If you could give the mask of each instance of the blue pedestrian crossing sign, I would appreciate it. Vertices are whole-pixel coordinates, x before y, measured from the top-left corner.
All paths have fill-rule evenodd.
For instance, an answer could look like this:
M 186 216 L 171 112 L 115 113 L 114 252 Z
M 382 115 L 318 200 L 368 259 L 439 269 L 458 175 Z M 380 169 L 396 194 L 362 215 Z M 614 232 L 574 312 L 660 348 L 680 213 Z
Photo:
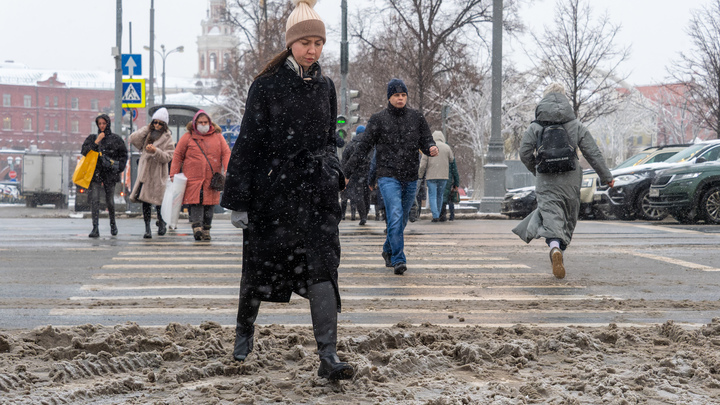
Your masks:
M 145 108 L 146 104 L 145 79 L 123 79 L 122 88 L 122 108 Z
M 123 54 L 121 59 L 122 71 L 122 75 L 129 76 L 137 75 L 141 75 L 142 70 L 141 65 L 141 54 Z

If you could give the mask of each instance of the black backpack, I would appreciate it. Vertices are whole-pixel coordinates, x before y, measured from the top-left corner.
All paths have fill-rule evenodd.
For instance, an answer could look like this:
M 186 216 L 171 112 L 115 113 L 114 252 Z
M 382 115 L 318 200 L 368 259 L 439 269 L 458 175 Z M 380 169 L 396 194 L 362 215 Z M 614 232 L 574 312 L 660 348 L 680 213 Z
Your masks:
M 576 148 L 571 145 L 569 136 L 562 123 L 555 123 L 539 121 L 533 121 L 544 127 L 537 139 L 536 158 L 536 171 L 539 173 L 560 173 L 575 170 L 577 158 Z

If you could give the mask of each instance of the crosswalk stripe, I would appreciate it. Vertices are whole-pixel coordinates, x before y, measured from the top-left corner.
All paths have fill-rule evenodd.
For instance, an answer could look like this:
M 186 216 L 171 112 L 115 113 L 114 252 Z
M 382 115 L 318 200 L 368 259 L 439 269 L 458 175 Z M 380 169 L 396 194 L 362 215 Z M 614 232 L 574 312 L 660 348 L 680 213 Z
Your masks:
M 232 268 L 241 270 L 243 264 L 188 264 L 181 263 L 177 264 L 110 264 L 102 265 L 100 269 L 133 269 L 137 268 L 152 269 L 225 269 Z M 529 266 L 521 264 L 485 263 L 481 264 L 427 264 L 423 267 L 431 269 L 462 269 L 485 268 L 491 268 L 528 269 Z M 358 268 L 375 269 L 379 267 L 386 267 L 380 262 L 377 264 L 340 264 L 339 271 L 350 268 Z
M 80 290 L 85 291 L 122 291 L 145 290 L 189 289 L 239 289 L 238 285 L 232 284 L 163 285 L 123 286 L 99 285 L 88 285 L 81 286 Z M 385 285 L 381 286 L 373 285 L 345 285 L 340 287 L 340 290 L 354 290 L 365 289 L 379 290 L 426 289 L 433 289 L 438 288 L 438 285 L 430 285 L 414 284 L 412 285 Z M 586 288 L 585 286 L 569 285 L 502 285 L 498 286 L 485 286 L 481 288 L 494 289 L 582 289 Z M 441 286 L 445 291 L 459 290 L 464 290 L 475 291 L 479 286 Z
M 193 278 L 225 278 L 240 279 L 241 273 L 168 273 L 148 272 L 146 273 L 99 273 L 91 275 L 93 279 L 105 279 L 109 280 L 116 279 L 154 279 Z M 550 278 L 549 274 L 544 272 L 528 273 L 430 273 L 412 274 L 412 278 L 425 278 L 440 279 L 444 277 L 451 277 L 453 282 L 463 279 L 476 278 Z M 351 278 L 384 278 L 399 279 L 389 271 L 385 273 L 360 273 L 342 272 L 340 275 L 343 280 Z
M 438 296 L 418 295 L 396 296 L 391 297 L 377 296 L 360 296 L 346 295 L 342 297 L 342 301 L 396 301 L 400 302 L 409 301 L 419 302 L 426 301 L 446 301 L 450 302 L 459 301 L 573 301 L 579 301 L 586 300 L 590 301 L 613 300 L 620 300 L 620 298 L 608 296 L 564 295 L 553 296 L 543 295 L 532 295 L 505 295 L 480 297 L 472 296 Z M 73 296 L 68 299 L 72 301 L 78 301 L 149 300 L 184 299 L 189 300 L 205 299 L 216 300 L 238 300 L 238 295 L 203 295 L 181 294 L 170 294 L 166 295 L 144 295 L 122 296 Z M 300 296 L 295 299 L 303 299 Z
M 243 256 L 227 258 L 229 257 L 204 257 L 207 256 L 211 256 L 212 254 L 208 252 L 204 252 L 205 254 L 200 257 L 175 257 L 175 255 L 169 256 L 160 256 L 158 255 L 138 257 L 113 257 L 112 260 L 117 261 L 177 261 L 200 260 L 214 261 L 231 260 L 239 260 Z M 491 260 L 500 261 L 509 260 L 508 258 L 502 257 L 491 257 L 467 257 L 460 259 L 453 259 L 453 261 L 487 261 Z M 343 255 L 340 259 L 351 260 L 379 260 L 380 256 L 361 256 Z M 448 257 L 421 257 L 417 258 L 412 258 L 412 262 L 419 261 L 447 261 Z M 220 256 L 230 256 L 228 255 L 217 255 Z

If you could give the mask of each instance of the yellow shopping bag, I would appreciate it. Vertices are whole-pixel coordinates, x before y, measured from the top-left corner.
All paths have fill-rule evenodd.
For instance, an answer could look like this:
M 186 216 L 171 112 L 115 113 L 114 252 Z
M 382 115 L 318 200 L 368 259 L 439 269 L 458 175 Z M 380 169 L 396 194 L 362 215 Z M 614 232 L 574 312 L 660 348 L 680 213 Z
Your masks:
M 87 189 L 89 186 L 93 177 L 96 165 L 99 157 L 99 153 L 91 150 L 86 155 L 81 158 L 76 167 L 72 178 L 73 182 L 79 186 Z

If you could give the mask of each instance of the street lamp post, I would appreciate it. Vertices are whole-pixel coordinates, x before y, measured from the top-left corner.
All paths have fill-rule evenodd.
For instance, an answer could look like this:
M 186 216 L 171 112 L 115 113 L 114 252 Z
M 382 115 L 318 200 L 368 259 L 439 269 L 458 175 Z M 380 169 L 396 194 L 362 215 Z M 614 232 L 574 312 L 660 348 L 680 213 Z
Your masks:
M 166 100 L 165 83 L 165 67 L 166 57 L 171 54 L 175 52 L 180 52 L 180 53 L 184 52 L 184 46 L 179 46 L 176 48 L 166 52 L 165 46 L 161 44 L 160 47 L 162 51 L 154 50 L 157 54 L 159 54 L 162 59 L 162 104 L 164 105 Z M 144 49 L 149 51 L 151 49 L 147 46 L 144 46 Z M 151 78 L 152 81 L 155 78 Z M 154 86 L 154 80 L 153 83 Z

